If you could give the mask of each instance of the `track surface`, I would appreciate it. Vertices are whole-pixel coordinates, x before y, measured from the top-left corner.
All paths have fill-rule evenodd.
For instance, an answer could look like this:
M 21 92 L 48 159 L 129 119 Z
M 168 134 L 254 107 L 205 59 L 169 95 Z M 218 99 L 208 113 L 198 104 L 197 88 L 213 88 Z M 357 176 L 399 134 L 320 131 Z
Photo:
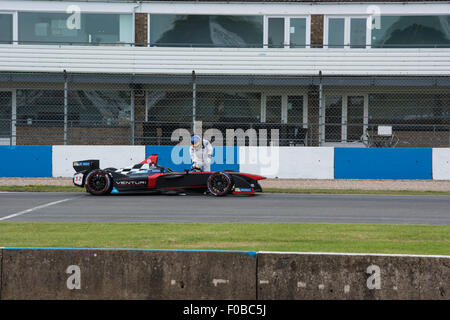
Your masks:
M 394 196 L 372 195 L 316 195 L 294 194 L 259 194 L 253 197 L 216 197 L 200 195 L 177 196 L 159 195 L 119 195 L 103 197 L 97 197 L 82 193 L 66 193 L 0 192 L 0 221 L 67 222 L 261 222 L 310 223 L 358 223 L 450 225 L 450 196 Z

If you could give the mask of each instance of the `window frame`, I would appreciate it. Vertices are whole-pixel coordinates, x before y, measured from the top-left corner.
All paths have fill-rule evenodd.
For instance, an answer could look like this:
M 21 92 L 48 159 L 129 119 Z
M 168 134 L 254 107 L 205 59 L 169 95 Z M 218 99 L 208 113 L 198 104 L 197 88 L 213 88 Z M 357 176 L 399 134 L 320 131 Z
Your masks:
M 263 49 L 305 49 L 303 48 L 290 48 L 290 33 L 291 19 L 300 18 L 306 19 L 306 23 L 305 48 L 311 48 L 310 42 L 311 42 L 311 15 L 264 15 L 263 26 Z M 284 43 L 282 48 L 269 48 L 268 43 L 268 37 L 269 33 L 268 26 L 268 18 L 284 18 Z
M 19 13 L 35 13 L 44 14 L 46 13 L 69 14 L 65 11 L 38 10 L 19 10 L 12 12 L 8 12 L 13 14 L 13 43 L 19 46 Z M 125 47 L 128 46 L 134 46 L 135 40 L 136 42 L 135 35 L 135 12 L 121 11 L 108 12 L 88 11 L 84 11 L 80 14 L 97 14 L 102 15 L 100 14 L 121 15 L 131 15 L 132 31 L 132 44 L 126 43 L 120 45 Z M 58 46 L 63 45 L 68 45 L 65 43 L 60 43 L 56 44 L 43 44 L 49 46 L 54 45 Z M 108 44 L 108 46 L 114 46 L 121 43 L 118 43 L 112 44 Z M 87 44 L 84 46 L 94 46 L 96 45 Z
M 371 48 L 371 44 L 372 16 L 368 14 L 363 15 L 325 15 L 324 19 L 323 42 L 324 47 L 328 49 L 329 47 L 329 34 L 328 30 L 329 26 L 329 19 L 344 19 L 344 41 L 343 48 L 332 48 L 335 49 L 358 50 L 358 49 L 362 50 L 366 50 Z M 352 48 L 350 43 L 351 35 L 351 19 L 366 19 L 366 42 L 364 48 Z
M 0 11 L 0 14 L 8 14 L 12 16 L 12 41 L 11 45 L 13 45 L 17 44 L 18 32 L 18 15 L 17 11 L 12 12 L 10 11 Z

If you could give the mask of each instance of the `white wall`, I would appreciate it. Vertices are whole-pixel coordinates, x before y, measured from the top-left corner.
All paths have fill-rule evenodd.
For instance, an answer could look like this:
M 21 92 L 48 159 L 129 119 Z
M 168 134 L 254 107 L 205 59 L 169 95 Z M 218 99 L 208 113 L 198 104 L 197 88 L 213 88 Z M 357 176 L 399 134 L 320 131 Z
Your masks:
M 432 158 L 433 178 L 435 180 L 450 180 L 450 148 L 433 148 L 432 153 Z
M 245 172 L 263 175 L 269 178 L 292 178 L 315 179 L 334 179 L 334 148 L 332 147 L 243 147 L 239 147 L 239 154 L 240 171 Z
M 52 146 L 52 173 L 53 177 L 72 177 L 75 172 L 72 166 L 72 161 L 96 159 L 100 160 L 100 168 L 112 167 L 119 168 L 133 165 L 145 160 L 145 146 Z
M 99 46 L 7 45 L 0 45 L 0 71 L 21 72 L 66 72 L 145 74 L 191 74 L 193 69 L 198 74 L 208 74 L 225 75 L 229 74 L 252 75 L 318 75 L 319 71 L 327 75 L 450 75 L 450 48 L 434 49 L 357 49 L 353 50 L 339 49 L 282 49 L 228 48 L 176 48 Z

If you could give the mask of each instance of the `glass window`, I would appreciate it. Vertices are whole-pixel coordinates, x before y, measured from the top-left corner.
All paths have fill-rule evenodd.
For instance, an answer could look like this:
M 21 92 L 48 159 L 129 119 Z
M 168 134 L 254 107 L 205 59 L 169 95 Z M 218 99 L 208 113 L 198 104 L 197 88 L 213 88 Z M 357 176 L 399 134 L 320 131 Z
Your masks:
M 344 47 L 345 35 L 345 19 L 343 18 L 330 18 L 328 21 L 328 47 L 331 48 L 342 48 Z
M 13 93 L 9 92 L 0 91 L 0 138 L 8 137 L 9 139 L 11 132 L 11 123 L 12 101 L 12 94 Z
M 367 23 L 367 19 L 363 18 L 351 18 L 350 23 L 350 47 L 353 48 L 365 48 L 366 46 L 366 37 Z
M 148 91 L 147 96 L 148 102 L 148 117 L 149 121 L 164 121 L 187 122 L 192 122 L 193 95 L 192 91 Z
M 441 16 L 381 16 L 380 25 L 380 29 L 373 28 L 371 42 L 373 48 L 389 48 L 410 47 L 414 48 L 427 47 L 450 47 L 450 15 L 443 15 Z
M 340 142 L 342 138 L 342 130 L 341 132 L 342 124 L 342 96 L 326 96 L 325 99 L 325 141 L 330 142 Z
M 69 120 L 71 120 L 74 125 L 91 126 L 129 126 L 131 118 L 131 91 L 101 90 L 70 90 L 68 96 L 68 106 Z
M 13 37 L 12 25 L 13 23 L 12 14 L 0 14 L 0 44 L 4 44 L 5 43 L 9 44 L 12 43 Z
M 355 141 L 359 141 L 363 133 L 364 125 L 364 96 L 348 96 L 347 107 L 347 141 L 350 142 Z
M 129 125 L 131 102 L 131 93 L 128 91 L 106 91 L 84 90 L 70 90 L 68 93 L 68 119 L 71 125 L 97 126 L 102 125 Z M 59 126 L 63 126 L 64 122 L 64 90 L 35 90 L 21 89 L 17 91 L 17 118 L 20 123 L 32 125 Z
M 285 25 L 284 18 L 268 18 L 268 47 L 271 48 L 282 48 L 284 47 L 284 43 L 285 31 L 284 33 Z
M 290 123 L 295 123 L 299 124 L 303 123 L 303 96 L 288 96 L 287 109 L 287 122 Z
M 152 14 L 150 17 L 150 42 L 152 46 L 160 46 L 169 47 L 173 46 L 188 47 L 262 47 L 263 41 L 263 16 L 232 16 L 210 15 L 181 15 L 159 14 Z
M 388 124 L 392 125 L 399 124 L 431 124 L 450 124 L 450 94 L 407 94 L 401 93 L 389 94 L 369 94 L 369 124 Z M 433 130 L 432 126 L 428 127 L 420 127 L 421 130 Z M 397 130 L 403 128 L 399 127 Z
M 28 44 L 38 43 L 51 44 L 60 43 L 81 45 L 86 44 L 92 45 L 101 44 L 131 43 L 133 40 L 132 28 L 133 29 L 132 14 L 127 14 L 123 15 L 119 14 L 101 14 L 81 13 L 79 26 L 75 24 L 71 25 L 68 20 L 71 15 L 66 13 L 19 12 L 18 19 L 19 41 Z
M 260 93 L 234 92 L 198 92 L 196 99 L 196 119 L 207 122 L 259 122 L 261 104 Z M 149 121 L 163 121 L 192 122 L 193 95 L 191 91 L 179 92 L 153 91 L 148 91 L 148 110 Z
M 279 95 L 275 95 L 271 96 L 267 96 L 266 99 L 266 122 L 271 123 L 281 123 L 281 115 L 282 101 L 282 97 Z
M 291 18 L 290 21 L 290 47 L 293 48 L 305 48 L 306 44 L 306 18 Z

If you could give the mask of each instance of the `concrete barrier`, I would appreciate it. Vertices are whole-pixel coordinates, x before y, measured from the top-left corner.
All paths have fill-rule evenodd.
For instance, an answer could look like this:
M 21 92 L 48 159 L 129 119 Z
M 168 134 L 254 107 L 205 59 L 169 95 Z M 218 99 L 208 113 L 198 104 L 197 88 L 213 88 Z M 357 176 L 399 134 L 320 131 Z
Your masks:
M 240 171 L 263 175 L 269 178 L 289 178 L 312 179 L 334 179 L 334 148 L 330 147 L 239 147 L 239 157 Z
M 52 177 L 52 146 L 0 146 L 0 177 Z
M 432 148 L 335 148 L 334 153 L 335 172 L 334 179 L 432 179 Z
M 3 258 L 2 260 L 3 256 L 3 248 L 0 248 L 0 300 L 2 300 L 2 274 Z
M 152 154 L 158 154 L 158 164 L 164 167 L 168 167 L 177 172 L 182 172 L 186 169 L 191 168 L 192 164 L 189 151 L 189 146 L 167 146 L 150 145 L 146 147 L 146 158 Z M 228 170 L 239 171 L 238 154 L 238 147 L 215 146 L 214 148 L 211 166 L 211 171 L 219 171 Z
M 432 156 L 433 160 L 433 179 L 438 180 L 450 180 L 450 148 L 433 148 L 433 152 Z
M 259 252 L 257 269 L 258 289 L 258 299 L 265 300 L 281 299 L 290 300 L 305 299 L 309 300 L 326 299 L 370 300 L 375 299 L 450 299 L 450 256 L 363 255 L 351 254 L 342 254 L 282 253 Z
M 72 166 L 73 161 L 89 159 L 100 159 L 100 168 L 113 167 L 118 168 L 133 165 L 145 160 L 145 146 L 53 146 L 52 151 L 51 161 L 53 165 L 52 173 L 53 177 L 72 177 L 75 171 Z
M 161 299 L 235 299 L 252 300 L 256 298 L 256 254 L 251 252 L 189 251 L 129 250 L 106 250 L 94 249 L 90 250 L 74 249 L 70 250 L 56 249 L 23 249 L 5 248 L 3 255 L 2 299 L 150 299 L 154 300 Z

